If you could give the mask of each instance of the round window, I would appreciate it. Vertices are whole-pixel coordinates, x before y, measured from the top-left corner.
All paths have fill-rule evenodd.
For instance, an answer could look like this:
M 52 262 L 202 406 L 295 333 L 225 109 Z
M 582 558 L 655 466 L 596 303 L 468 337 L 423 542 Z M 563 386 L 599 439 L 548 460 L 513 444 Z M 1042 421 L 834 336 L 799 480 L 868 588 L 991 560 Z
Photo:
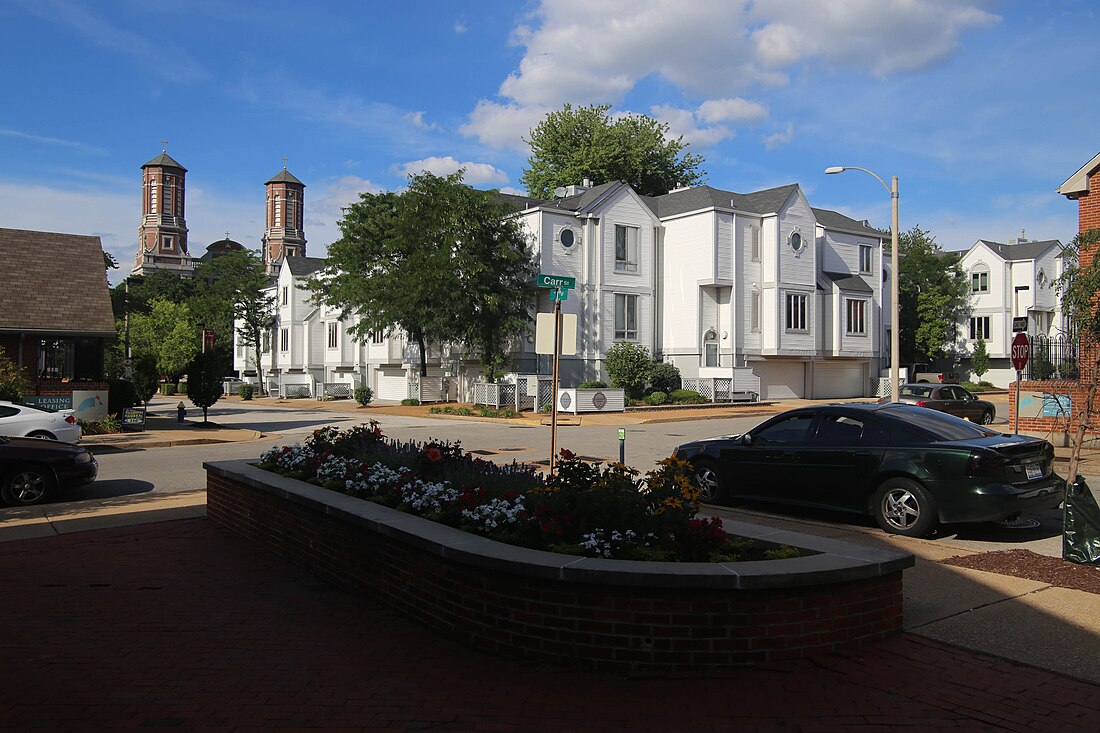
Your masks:
M 790 234 L 789 241 L 792 248 L 796 253 L 802 250 L 804 245 L 803 239 L 799 231 L 795 231 Z
M 562 246 L 567 249 L 572 247 L 575 242 L 575 236 L 573 230 L 569 228 L 563 228 L 559 234 L 559 240 Z

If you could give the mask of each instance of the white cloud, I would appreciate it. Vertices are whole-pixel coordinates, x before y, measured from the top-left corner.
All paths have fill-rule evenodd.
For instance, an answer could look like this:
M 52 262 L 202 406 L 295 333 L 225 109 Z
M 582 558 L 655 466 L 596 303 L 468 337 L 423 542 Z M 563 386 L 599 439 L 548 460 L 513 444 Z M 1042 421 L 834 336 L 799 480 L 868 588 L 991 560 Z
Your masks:
M 453 27 L 455 34 L 463 34 L 467 32 L 468 28 L 464 23 L 460 22 L 456 22 Z
M 758 122 L 767 118 L 768 114 L 767 110 L 761 103 L 740 98 L 706 100 L 699 107 L 695 115 L 702 121 L 711 124 L 719 122 Z
M 325 256 L 328 244 L 340 238 L 338 223 L 343 216 L 343 209 L 359 200 L 359 193 L 379 193 L 386 189 L 369 180 L 349 175 L 320 183 L 322 194 L 314 201 L 307 196 L 305 203 L 305 223 L 308 242 L 307 248 L 310 256 Z
M 802 62 L 818 57 L 828 65 L 879 75 L 921 69 L 946 58 L 957 48 L 962 33 L 994 24 L 1000 19 L 980 8 L 975 0 L 831 0 L 827 3 L 808 3 L 803 0 L 684 0 L 671 9 L 665 0 L 637 0 L 627 7 L 617 0 L 545 0 L 512 32 L 511 43 L 526 49 L 517 69 L 502 82 L 497 99 L 481 99 L 460 131 L 490 146 L 522 149 L 520 138 L 548 111 L 566 103 L 619 105 L 643 80 L 653 77 L 673 84 L 690 98 L 703 99 L 694 118 L 706 124 L 758 122 L 768 115 L 758 102 L 731 95 L 746 90 L 784 85 Z M 720 139 L 718 129 L 698 130 L 698 141 Z
M 71 148 L 86 153 L 97 155 L 105 155 L 106 151 L 101 148 L 80 142 L 38 135 L 7 128 L 0 128 L 0 136 L 13 138 L 39 144 Z
M 431 130 L 440 128 L 437 124 L 424 122 L 424 111 L 416 111 L 405 114 L 404 119 L 408 120 L 412 123 L 414 127 L 424 130 Z
M 793 124 L 788 123 L 785 130 L 774 133 L 763 138 L 764 145 L 768 150 L 772 150 L 790 142 L 793 137 Z
M 655 106 L 650 108 L 650 116 L 661 122 L 668 124 L 670 138 L 682 136 L 685 142 L 697 147 L 707 147 L 715 144 L 734 135 L 726 126 L 722 125 L 700 128 L 697 123 L 696 118 L 692 111 L 668 106 Z
M 463 180 L 470 185 L 498 185 L 509 181 L 509 175 L 504 171 L 486 163 L 460 162 L 452 156 L 444 157 L 431 157 L 402 164 L 395 169 L 403 176 L 415 175 L 425 171 L 440 176 L 445 176 L 453 173 L 464 168 L 466 172 Z

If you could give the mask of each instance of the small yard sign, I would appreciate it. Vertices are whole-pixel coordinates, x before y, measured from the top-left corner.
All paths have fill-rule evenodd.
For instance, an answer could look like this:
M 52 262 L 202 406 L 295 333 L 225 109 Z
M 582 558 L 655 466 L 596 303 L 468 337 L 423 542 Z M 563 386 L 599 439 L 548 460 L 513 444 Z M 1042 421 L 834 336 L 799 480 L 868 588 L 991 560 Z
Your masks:
M 139 407 L 130 407 L 125 409 L 122 414 L 121 424 L 124 429 L 132 429 L 140 431 L 144 429 L 146 418 L 146 409 L 143 405 Z

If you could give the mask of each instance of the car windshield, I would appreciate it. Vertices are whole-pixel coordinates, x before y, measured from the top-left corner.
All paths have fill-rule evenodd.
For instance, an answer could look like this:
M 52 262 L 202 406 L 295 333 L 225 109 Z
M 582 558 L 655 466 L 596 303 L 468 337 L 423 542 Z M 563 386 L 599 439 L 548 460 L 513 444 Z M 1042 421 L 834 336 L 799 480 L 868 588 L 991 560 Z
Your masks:
M 903 385 L 899 390 L 899 396 L 930 397 L 933 388 L 925 386 L 917 386 Z
M 999 432 L 969 421 L 938 411 L 919 408 L 895 408 L 886 413 L 899 420 L 903 421 L 908 427 L 917 429 L 937 440 L 950 441 L 985 437 L 999 434 Z

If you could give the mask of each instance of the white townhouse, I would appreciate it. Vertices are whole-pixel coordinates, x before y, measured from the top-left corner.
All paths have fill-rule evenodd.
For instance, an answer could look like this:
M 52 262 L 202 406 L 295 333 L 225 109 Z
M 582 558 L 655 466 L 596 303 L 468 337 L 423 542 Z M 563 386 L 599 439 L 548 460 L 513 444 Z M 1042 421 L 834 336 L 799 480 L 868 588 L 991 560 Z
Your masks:
M 1064 336 L 1067 325 L 1062 313 L 1056 282 L 1065 271 L 1067 249 L 1057 240 L 1029 240 L 1021 237 L 1004 243 L 979 239 L 961 258 L 960 266 L 970 281 L 971 304 L 970 313 L 960 318 L 960 354 L 972 354 L 980 335 L 985 341 L 990 357 L 990 370 L 981 378 L 1003 388 L 1016 379 L 1010 360 L 1010 345 L 1014 335 L 1012 327 L 1013 317 L 1027 317 L 1027 334 L 1055 340 Z M 964 368 L 970 369 L 970 357 L 963 357 Z
M 614 183 L 563 187 L 551 200 L 500 194 L 529 233 L 540 273 L 576 278 L 576 285 L 562 304 L 563 312 L 578 316 L 577 354 L 561 358 L 561 383 L 569 387 L 591 379 L 607 379 L 603 358 L 614 343 L 628 341 L 645 346 L 654 356 L 677 365 L 685 380 L 719 380 L 767 399 L 870 396 L 882 365 L 885 326 L 882 321 L 883 233 L 837 212 L 812 208 L 797 183 L 746 195 L 704 186 L 680 189 L 659 197 L 640 197 L 628 184 Z M 261 357 L 269 390 L 280 394 L 303 393 L 318 395 L 342 385 L 370 385 L 379 399 L 400 400 L 431 383 L 450 400 L 468 395 L 481 370 L 478 361 L 464 360 L 460 348 L 433 344 L 429 356 L 429 381 L 415 376 L 417 359 L 400 333 L 374 334 L 363 344 L 352 340 L 338 314 L 313 303 L 303 284 L 324 267 L 323 259 L 288 256 L 273 287 L 278 309 Z M 551 373 L 550 357 L 535 354 L 533 333 L 518 340 L 510 364 L 515 376 Z M 236 365 L 246 380 L 255 381 L 255 368 L 247 366 L 240 346 Z M 541 313 L 553 310 L 549 291 L 541 291 L 536 306 Z

